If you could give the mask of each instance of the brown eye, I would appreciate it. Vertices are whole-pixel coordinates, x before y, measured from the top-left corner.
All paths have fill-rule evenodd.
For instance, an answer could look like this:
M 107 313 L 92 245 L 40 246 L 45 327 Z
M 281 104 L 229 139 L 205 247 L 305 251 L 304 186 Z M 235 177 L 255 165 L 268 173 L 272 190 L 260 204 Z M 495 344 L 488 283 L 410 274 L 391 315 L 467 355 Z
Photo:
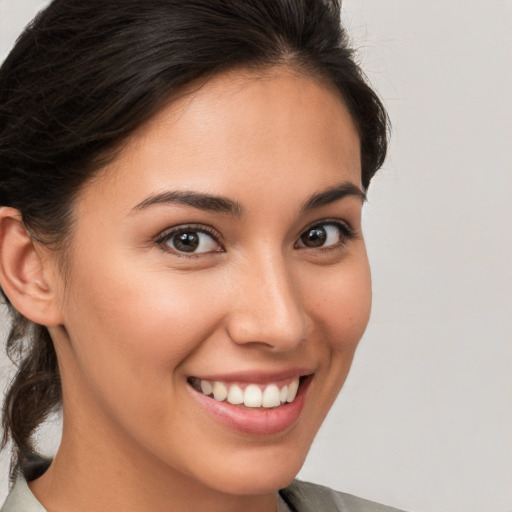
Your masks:
M 181 229 L 175 230 L 161 237 L 157 242 L 166 246 L 176 252 L 180 253 L 197 254 L 215 252 L 222 250 L 214 235 L 200 229 L 182 228 Z
M 301 241 L 304 246 L 311 247 L 318 247 L 323 246 L 327 238 L 326 230 L 322 227 L 316 227 L 311 229 L 310 229 L 301 235 Z
M 194 252 L 199 245 L 199 238 L 197 233 L 191 232 L 184 233 L 180 233 L 173 236 L 171 240 L 171 243 L 174 249 L 183 252 Z
M 339 246 L 345 243 L 349 239 L 354 237 L 354 235 L 349 227 L 339 223 L 329 222 L 312 226 L 302 233 L 296 245 L 299 247 L 316 248 L 325 248 Z

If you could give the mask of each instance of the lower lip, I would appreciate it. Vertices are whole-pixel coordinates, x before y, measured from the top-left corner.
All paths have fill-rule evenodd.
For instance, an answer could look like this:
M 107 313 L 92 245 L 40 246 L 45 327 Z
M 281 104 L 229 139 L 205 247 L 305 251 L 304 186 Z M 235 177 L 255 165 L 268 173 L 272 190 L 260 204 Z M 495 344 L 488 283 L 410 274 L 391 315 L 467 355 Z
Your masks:
M 254 435 L 271 435 L 280 433 L 289 429 L 296 423 L 299 418 L 305 403 L 305 397 L 307 389 L 311 380 L 312 376 L 309 376 L 302 380 L 294 401 L 275 408 L 243 408 L 235 406 L 227 402 L 216 401 L 215 399 L 205 395 L 188 385 L 188 387 L 195 398 L 217 421 L 240 433 Z

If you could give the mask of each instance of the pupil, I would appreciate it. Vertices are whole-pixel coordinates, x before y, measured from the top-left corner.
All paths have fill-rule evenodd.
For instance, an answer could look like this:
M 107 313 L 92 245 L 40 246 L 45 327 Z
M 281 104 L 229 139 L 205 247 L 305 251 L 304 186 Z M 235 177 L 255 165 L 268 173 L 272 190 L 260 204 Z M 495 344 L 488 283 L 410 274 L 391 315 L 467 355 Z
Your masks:
M 321 246 L 325 243 L 327 235 L 324 229 L 320 228 L 314 228 L 305 233 L 302 237 L 303 244 L 309 247 L 317 247 Z
M 182 233 L 174 236 L 173 243 L 176 249 L 183 252 L 192 252 L 198 247 L 199 243 L 199 238 L 196 233 L 189 232 L 187 233 Z

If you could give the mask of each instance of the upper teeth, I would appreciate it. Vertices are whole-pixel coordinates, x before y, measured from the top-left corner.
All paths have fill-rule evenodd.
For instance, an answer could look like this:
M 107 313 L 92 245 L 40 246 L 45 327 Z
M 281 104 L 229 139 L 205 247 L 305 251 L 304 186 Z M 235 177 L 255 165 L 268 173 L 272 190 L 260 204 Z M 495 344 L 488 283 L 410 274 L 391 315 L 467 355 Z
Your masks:
M 288 384 L 281 387 L 273 383 L 268 385 L 249 384 L 243 389 L 239 384 L 229 384 L 218 381 L 213 382 L 205 380 L 200 380 L 198 386 L 204 395 L 213 395 L 213 398 L 218 401 L 226 401 L 235 405 L 243 403 L 246 407 L 261 407 L 268 408 L 275 407 L 287 402 L 291 402 L 295 399 L 299 385 L 299 378 L 295 378 Z

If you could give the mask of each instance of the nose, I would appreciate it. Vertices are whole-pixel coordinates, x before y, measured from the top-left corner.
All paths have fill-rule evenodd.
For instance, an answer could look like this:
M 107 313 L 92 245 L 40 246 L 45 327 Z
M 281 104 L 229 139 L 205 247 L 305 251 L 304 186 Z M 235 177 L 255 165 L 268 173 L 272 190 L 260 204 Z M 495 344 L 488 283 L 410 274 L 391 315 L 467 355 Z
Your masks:
M 241 270 L 237 288 L 233 294 L 232 308 L 227 320 L 227 331 L 232 340 L 238 344 L 258 344 L 264 346 L 273 351 L 279 351 L 286 352 L 294 349 L 307 337 L 309 324 L 307 315 L 305 311 L 299 284 L 292 269 L 287 266 L 283 257 L 274 256 L 251 261 Z

